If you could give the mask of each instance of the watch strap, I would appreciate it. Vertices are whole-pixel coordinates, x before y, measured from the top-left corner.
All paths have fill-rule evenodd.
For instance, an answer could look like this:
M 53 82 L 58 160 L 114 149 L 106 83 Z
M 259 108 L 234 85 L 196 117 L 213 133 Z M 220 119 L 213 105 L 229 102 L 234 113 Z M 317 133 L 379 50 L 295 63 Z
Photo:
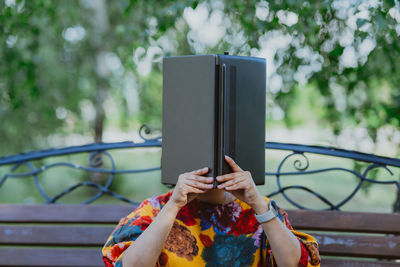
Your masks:
M 261 224 L 267 222 L 271 220 L 277 216 L 277 212 L 273 205 L 272 204 L 272 200 L 270 200 L 269 204 L 268 202 L 269 209 L 268 211 L 262 214 L 254 214 L 257 221 Z

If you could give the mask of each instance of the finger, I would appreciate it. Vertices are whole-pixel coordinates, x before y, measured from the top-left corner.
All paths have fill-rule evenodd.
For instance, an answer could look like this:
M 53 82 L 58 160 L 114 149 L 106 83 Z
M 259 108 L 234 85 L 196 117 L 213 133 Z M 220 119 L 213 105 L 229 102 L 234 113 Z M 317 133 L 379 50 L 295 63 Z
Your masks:
M 204 193 L 207 191 L 205 190 L 204 190 L 194 187 L 185 184 L 183 189 L 182 192 L 185 195 L 189 195 L 187 194 L 194 193 L 199 194 Z
M 231 191 L 242 189 L 245 189 L 245 191 L 248 187 L 247 181 L 243 181 L 238 183 L 237 183 L 231 186 L 225 187 L 224 190 Z
M 195 188 L 207 190 L 212 188 L 213 186 L 213 184 L 207 184 L 192 180 L 185 180 L 185 184 Z
M 245 176 L 242 176 L 238 177 L 234 179 L 230 180 L 220 184 L 219 186 L 218 184 L 218 188 L 220 189 L 224 189 L 223 188 L 231 186 L 238 183 L 246 180 L 246 177 Z
M 226 155 L 225 154 L 225 159 L 227 162 L 231 167 L 234 172 L 238 172 L 243 171 L 234 161 L 232 158 Z
M 240 177 L 244 175 L 244 173 L 240 172 L 234 172 L 236 173 L 231 173 L 223 175 L 216 177 L 217 181 L 219 182 L 223 182 L 234 179 L 235 178 Z
M 214 179 L 213 177 L 208 177 L 200 176 L 192 174 L 191 174 L 187 176 L 187 179 L 197 181 L 204 183 L 212 183 Z
M 207 173 L 209 168 L 208 167 L 204 167 L 204 168 L 196 170 L 190 172 L 188 172 L 192 174 L 196 174 L 198 175 Z
M 188 192 L 188 194 L 192 193 L 201 194 L 206 192 L 206 190 L 202 190 L 197 188 L 192 187 L 190 188 L 190 192 Z
M 218 188 L 223 189 L 223 188 L 231 186 L 238 183 L 246 180 L 246 177 L 245 176 L 241 176 L 239 177 L 238 177 L 234 179 L 224 182 L 218 185 Z

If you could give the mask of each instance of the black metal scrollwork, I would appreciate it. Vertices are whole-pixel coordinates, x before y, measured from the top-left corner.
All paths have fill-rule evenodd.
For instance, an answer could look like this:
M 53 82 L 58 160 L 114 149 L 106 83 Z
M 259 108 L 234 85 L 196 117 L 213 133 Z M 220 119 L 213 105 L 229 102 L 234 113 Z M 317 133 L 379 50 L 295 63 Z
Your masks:
M 139 128 L 139 135 L 143 142 L 135 143 L 131 141 L 111 143 L 96 143 L 80 146 L 74 146 L 57 149 L 52 149 L 28 152 L 0 158 L 0 167 L 11 166 L 9 171 L 0 178 L 0 190 L 5 181 L 10 178 L 33 178 L 37 189 L 47 204 L 57 204 L 61 198 L 80 187 L 89 187 L 97 190 L 94 196 L 82 202 L 82 204 L 90 204 L 104 195 L 109 195 L 124 202 L 134 204 L 138 203 L 109 190 L 117 174 L 139 173 L 160 170 L 160 167 L 141 169 L 118 170 L 113 157 L 108 150 L 145 147 L 161 147 L 162 135 L 147 139 L 144 134 L 151 135 L 151 129 L 146 123 Z M 310 146 L 284 143 L 266 142 L 266 149 L 282 150 L 290 152 L 280 162 L 275 172 L 266 172 L 265 176 L 275 176 L 278 189 L 267 196 L 271 197 L 280 194 L 289 202 L 296 207 L 302 209 L 309 209 L 290 197 L 286 192 L 290 190 L 301 190 L 314 196 L 328 206 L 327 210 L 338 210 L 358 193 L 363 183 L 388 184 L 395 184 L 400 193 L 400 183 L 396 179 L 385 181 L 368 178 L 369 171 L 379 168 L 383 169 L 393 176 L 392 172 L 388 167 L 400 168 L 400 159 L 384 157 L 353 151 L 338 149 L 332 147 Z M 350 173 L 359 179 L 355 188 L 342 200 L 334 204 L 322 195 L 307 187 L 299 185 L 282 186 L 281 177 L 291 175 L 306 175 L 333 171 Z M 104 185 L 90 181 L 86 181 L 75 184 L 52 197 L 47 194 L 39 182 L 38 175 L 49 169 L 63 166 L 93 173 L 103 173 L 109 175 Z M 306 153 L 344 158 L 369 163 L 362 173 L 342 167 L 333 167 L 310 170 L 310 162 Z M 64 155 L 74 155 L 82 153 L 90 153 L 88 157 L 88 166 L 82 166 L 66 162 L 59 162 L 43 165 L 37 168 L 31 163 L 36 160 Z M 294 171 L 283 171 L 283 166 L 287 163 L 292 159 Z M 14 173 L 22 166 L 28 167 L 29 171 L 21 173 Z M 104 168 L 104 160 L 109 161 L 110 168 Z
M 296 207 L 300 209 L 308 209 L 288 196 L 285 191 L 292 190 L 302 190 L 311 194 L 324 203 L 329 207 L 325 210 L 340 210 L 341 207 L 352 199 L 361 188 L 361 185 L 365 182 L 380 184 L 395 184 L 399 193 L 400 191 L 400 182 L 395 180 L 384 181 L 367 178 L 368 174 L 372 169 L 381 168 L 385 170 L 391 175 L 393 176 L 393 172 L 386 166 L 400 167 L 400 160 L 391 158 L 383 157 L 352 151 L 348 151 L 340 149 L 311 146 L 307 146 L 294 144 L 266 143 L 266 148 L 286 150 L 290 150 L 294 151 L 285 157 L 280 163 L 276 171 L 277 172 L 266 172 L 265 175 L 270 176 L 276 176 L 277 185 L 278 189 L 267 196 L 270 197 L 280 194 L 289 202 Z M 322 195 L 304 186 L 295 185 L 282 187 L 281 180 L 281 176 L 296 175 L 304 175 L 329 172 L 336 171 L 351 173 L 360 180 L 357 185 L 343 200 L 336 204 L 334 204 Z M 353 170 L 340 167 L 336 167 L 317 169 L 307 171 L 310 165 L 308 158 L 305 153 L 311 153 L 345 158 L 357 160 L 370 163 L 366 168 L 363 173 L 359 173 Z M 296 171 L 286 172 L 282 172 L 282 167 L 288 160 L 295 156 L 300 156 L 300 159 L 294 159 L 293 166 Z M 306 163 L 302 164 L 302 159 Z

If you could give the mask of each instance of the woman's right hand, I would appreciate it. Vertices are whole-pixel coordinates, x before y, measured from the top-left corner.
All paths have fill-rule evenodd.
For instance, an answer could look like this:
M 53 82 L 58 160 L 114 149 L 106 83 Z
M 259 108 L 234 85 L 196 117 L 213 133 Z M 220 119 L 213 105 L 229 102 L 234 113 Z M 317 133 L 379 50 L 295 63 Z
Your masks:
M 214 178 L 210 177 L 200 176 L 208 173 L 208 167 L 205 168 L 185 173 L 179 175 L 177 183 L 171 196 L 170 201 L 180 209 L 185 205 L 192 200 L 197 197 L 198 194 L 204 193 L 208 190 L 213 188 L 213 182 Z

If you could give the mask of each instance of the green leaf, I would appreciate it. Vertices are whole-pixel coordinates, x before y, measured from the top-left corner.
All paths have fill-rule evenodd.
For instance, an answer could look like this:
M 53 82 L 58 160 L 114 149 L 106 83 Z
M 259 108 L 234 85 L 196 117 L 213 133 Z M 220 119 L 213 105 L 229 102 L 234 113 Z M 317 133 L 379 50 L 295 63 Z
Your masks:
M 358 18 L 356 22 L 357 28 L 361 28 L 364 24 L 368 22 L 368 20 L 364 19 Z

